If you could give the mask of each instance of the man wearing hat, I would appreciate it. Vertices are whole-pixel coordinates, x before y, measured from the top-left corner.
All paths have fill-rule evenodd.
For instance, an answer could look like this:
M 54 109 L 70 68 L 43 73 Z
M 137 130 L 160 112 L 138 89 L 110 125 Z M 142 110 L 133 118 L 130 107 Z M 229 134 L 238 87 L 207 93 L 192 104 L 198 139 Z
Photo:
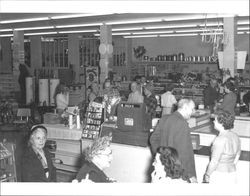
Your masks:
M 144 102 L 146 105 L 147 109 L 147 113 L 149 113 L 151 117 L 151 119 L 155 117 L 156 115 L 157 99 L 156 99 L 154 94 L 153 91 L 153 86 L 149 83 L 144 86 L 144 92 L 145 96 L 144 98 Z

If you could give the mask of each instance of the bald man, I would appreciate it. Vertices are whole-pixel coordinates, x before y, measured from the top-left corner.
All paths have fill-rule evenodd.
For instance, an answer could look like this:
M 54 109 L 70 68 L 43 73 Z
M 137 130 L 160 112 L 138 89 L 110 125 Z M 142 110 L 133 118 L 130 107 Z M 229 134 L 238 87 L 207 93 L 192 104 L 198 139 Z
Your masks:
M 165 115 L 161 118 L 155 130 L 152 134 L 150 138 L 151 149 L 154 154 L 159 146 L 165 146 L 165 147 L 169 146 L 174 148 L 178 151 L 179 157 L 182 163 L 183 168 L 188 176 L 192 182 L 197 182 L 195 165 L 193 148 L 190 134 L 190 130 L 187 121 L 191 116 L 195 109 L 195 103 L 190 99 L 181 99 L 178 103 L 178 110 L 173 113 L 169 116 Z
M 132 92 L 130 93 L 128 98 L 128 102 L 133 103 L 143 103 L 143 95 L 139 92 L 138 87 L 136 82 L 132 82 L 131 85 L 131 90 Z

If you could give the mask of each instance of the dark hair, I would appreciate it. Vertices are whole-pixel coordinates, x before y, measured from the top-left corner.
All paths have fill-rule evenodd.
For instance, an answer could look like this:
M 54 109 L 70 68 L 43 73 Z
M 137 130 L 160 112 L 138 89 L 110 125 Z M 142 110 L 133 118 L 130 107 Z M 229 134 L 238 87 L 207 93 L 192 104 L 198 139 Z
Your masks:
M 224 110 L 220 110 L 217 116 L 217 120 L 224 128 L 226 130 L 232 129 L 234 126 L 234 122 L 235 118 L 234 115 L 233 115 L 229 112 Z
M 177 179 L 181 178 L 186 181 L 189 182 L 190 182 L 190 180 L 187 175 L 186 175 L 184 170 L 182 167 L 181 162 L 179 159 L 178 153 L 176 149 L 171 147 L 159 147 L 156 152 L 160 154 L 160 160 L 163 166 L 166 173 L 166 176 L 171 178 L 172 179 Z
M 172 84 L 166 84 L 164 88 L 165 91 L 171 91 L 176 87 Z
M 56 87 L 54 95 L 54 97 L 55 99 L 57 94 L 58 94 L 67 92 L 66 87 L 66 85 L 64 84 L 58 84 Z
M 231 91 L 235 91 L 235 86 L 233 82 L 229 81 L 225 82 L 224 86 Z

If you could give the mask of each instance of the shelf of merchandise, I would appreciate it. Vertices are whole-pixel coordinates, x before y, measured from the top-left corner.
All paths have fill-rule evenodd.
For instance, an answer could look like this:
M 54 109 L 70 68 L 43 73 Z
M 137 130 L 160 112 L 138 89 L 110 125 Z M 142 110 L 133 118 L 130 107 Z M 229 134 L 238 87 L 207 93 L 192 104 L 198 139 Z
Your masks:
M 198 105 L 202 104 L 204 103 L 203 90 L 205 89 L 201 88 L 174 88 L 174 91 L 173 89 L 176 99 L 178 100 L 182 98 L 189 98 L 193 99 L 194 102 Z

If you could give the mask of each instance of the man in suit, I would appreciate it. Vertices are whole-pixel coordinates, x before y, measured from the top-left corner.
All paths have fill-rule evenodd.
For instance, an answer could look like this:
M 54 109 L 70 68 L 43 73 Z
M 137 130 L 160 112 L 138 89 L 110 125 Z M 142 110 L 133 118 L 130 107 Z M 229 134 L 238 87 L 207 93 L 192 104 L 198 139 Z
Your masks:
M 153 154 L 155 154 L 157 149 L 159 146 L 172 147 L 177 150 L 184 169 L 190 179 L 191 182 L 197 182 L 196 175 L 194 156 L 192 144 L 190 134 L 189 127 L 187 121 L 191 116 L 195 109 L 195 105 L 193 101 L 189 99 L 183 99 L 178 102 L 178 110 L 170 115 L 163 115 L 158 124 L 155 130 L 152 134 L 150 138 L 150 143 Z

